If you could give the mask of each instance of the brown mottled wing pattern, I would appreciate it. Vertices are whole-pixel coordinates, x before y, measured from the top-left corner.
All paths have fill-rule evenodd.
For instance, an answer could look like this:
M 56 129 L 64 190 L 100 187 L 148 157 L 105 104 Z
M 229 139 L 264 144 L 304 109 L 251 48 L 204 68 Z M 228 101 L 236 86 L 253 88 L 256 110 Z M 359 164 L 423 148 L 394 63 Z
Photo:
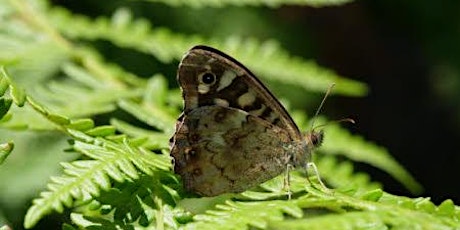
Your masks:
M 184 57 L 179 65 L 178 80 L 183 93 L 185 103 L 184 112 L 176 124 L 176 133 L 171 139 L 171 151 L 175 164 L 174 168 L 175 172 L 182 176 L 186 189 L 201 195 L 212 196 L 232 192 L 241 192 L 276 176 L 285 170 L 287 164 L 301 165 L 309 155 L 307 145 L 294 122 L 283 107 L 276 99 L 248 69 L 232 58 L 213 48 L 202 46 L 198 46 L 191 49 Z
M 288 153 L 282 148 L 291 142 L 287 132 L 241 110 L 217 106 L 206 106 L 191 111 L 184 120 L 181 127 L 176 134 L 175 148 L 177 152 L 172 151 L 175 159 L 175 170 L 181 175 L 187 190 L 203 195 L 211 196 L 231 192 L 242 192 L 278 175 L 284 171 L 289 160 Z
M 269 122 L 287 131 L 293 140 L 302 139 L 302 135 L 294 122 L 285 109 L 263 84 L 244 66 L 234 59 L 218 50 L 209 47 L 201 46 L 196 46 L 189 51 L 184 57 L 179 65 L 178 76 L 178 80 L 183 92 L 183 96 L 185 100 L 184 112 L 186 112 L 201 106 L 210 105 L 215 105 L 217 100 L 221 99 L 230 103 L 227 107 L 240 109 Z M 199 79 L 197 77 L 201 74 L 208 71 L 214 73 L 217 78 L 216 84 L 212 85 L 206 93 L 200 93 L 198 89 L 200 85 Z

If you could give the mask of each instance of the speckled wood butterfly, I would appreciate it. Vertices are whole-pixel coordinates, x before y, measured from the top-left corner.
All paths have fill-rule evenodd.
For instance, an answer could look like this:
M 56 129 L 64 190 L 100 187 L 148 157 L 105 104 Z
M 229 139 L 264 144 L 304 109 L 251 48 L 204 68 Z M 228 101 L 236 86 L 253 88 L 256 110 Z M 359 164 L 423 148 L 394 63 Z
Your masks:
M 306 168 L 309 161 L 311 150 L 322 141 L 322 132 L 314 132 L 304 137 L 286 110 L 262 83 L 244 66 L 234 59 L 218 50 L 204 46 L 195 46 L 185 55 L 179 65 L 177 77 L 183 93 L 184 103 L 184 110 L 177 122 L 175 134 L 170 140 L 171 154 L 174 159 L 174 171 L 182 177 L 186 190 L 205 196 L 213 196 L 225 193 L 233 193 L 245 191 L 282 173 L 289 165 Z

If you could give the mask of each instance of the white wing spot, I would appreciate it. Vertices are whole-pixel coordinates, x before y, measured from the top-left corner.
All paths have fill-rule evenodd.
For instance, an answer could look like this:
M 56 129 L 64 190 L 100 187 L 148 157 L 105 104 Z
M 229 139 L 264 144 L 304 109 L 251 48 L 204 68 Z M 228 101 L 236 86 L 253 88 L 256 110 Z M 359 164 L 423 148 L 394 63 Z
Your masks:
M 215 104 L 223 107 L 227 107 L 229 106 L 229 102 L 226 100 L 219 98 L 215 98 L 214 101 Z
M 237 101 L 239 106 L 243 108 L 252 104 L 255 100 L 256 99 L 254 94 L 252 93 L 254 92 L 249 91 L 239 97 L 238 97 Z
M 198 92 L 201 94 L 205 94 L 209 92 L 210 88 L 210 86 L 206 84 L 199 84 L 198 87 Z
M 217 91 L 219 91 L 225 88 L 230 85 L 237 76 L 235 72 L 230 70 L 226 70 L 223 74 L 221 78 L 220 77 L 219 88 L 218 86 Z

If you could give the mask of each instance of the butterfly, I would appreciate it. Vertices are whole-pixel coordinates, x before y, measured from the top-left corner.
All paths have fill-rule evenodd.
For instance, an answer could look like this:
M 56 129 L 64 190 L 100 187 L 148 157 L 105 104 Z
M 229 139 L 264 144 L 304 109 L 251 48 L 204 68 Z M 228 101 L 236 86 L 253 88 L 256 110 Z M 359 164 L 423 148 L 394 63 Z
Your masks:
M 244 191 L 275 177 L 286 171 L 289 166 L 306 168 L 310 158 L 312 149 L 320 145 L 323 136 L 323 132 L 314 132 L 304 137 L 286 110 L 276 98 L 251 71 L 233 58 L 216 49 L 200 45 L 192 48 L 185 54 L 178 67 L 177 79 L 181 88 L 184 100 L 184 109 L 176 124 L 175 134 L 170 139 L 170 153 L 173 158 L 174 171 L 181 176 L 186 190 L 204 196 L 214 196 L 225 193 L 236 193 Z

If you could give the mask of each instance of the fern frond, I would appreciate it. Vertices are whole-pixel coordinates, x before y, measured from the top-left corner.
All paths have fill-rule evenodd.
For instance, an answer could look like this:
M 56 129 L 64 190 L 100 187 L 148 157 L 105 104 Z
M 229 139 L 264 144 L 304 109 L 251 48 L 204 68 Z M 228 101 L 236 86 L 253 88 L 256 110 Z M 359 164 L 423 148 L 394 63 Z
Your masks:
M 57 113 L 72 117 L 85 117 L 113 111 L 116 109 L 116 102 L 120 99 L 141 97 L 142 93 L 141 90 L 132 89 L 125 85 L 121 85 L 121 83 L 112 81 L 117 86 L 111 85 L 110 81 L 102 81 L 91 75 L 83 69 L 71 64 L 64 66 L 64 70 L 71 79 L 61 82 L 54 81 L 49 83 L 45 86 L 37 86 L 35 90 L 37 97 L 51 109 Z M 92 80 L 85 79 L 90 77 Z
M 205 213 L 207 214 L 196 215 L 193 222 L 184 226 L 184 229 L 246 229 L 250 226 L 262 229 L 266 229 L 268 226 L 268 220 L 285 220 L 285 214 L 298 218 L 302 216 L 302 210 L 293 202 L 276 200 L 274 201 L 248 202 L 239 202 L 227 201 L 225 204 L 217 205 L 215 210 L 210 210 Z
M 323 92 L 333 83 L 337 84 L 334 93 L 352 96 L 363 96 L 367 91 L 365 84 L 339 76 L 332 71 L 324 69 L 312 61 L 307 61 L 300 58 L 290 56 L 275 41 L 261 42 L 254 39 L 242 39 L 233 37 L 223 41 L 207 40 L 198 36 L 186 36 L 174 33 L 164 28 L 151 28 L 150 23 L 141 19 L 133 20 L 130 13 L 125 8 L 115 12 L 111 20 L 100 18 L 94 21 L 82 16 L 75 16 L 63 9 L 54 9 L 51 13 L 55 25 L 61 33 L 74 38 L 83 39 L 106 39 L 121 47 L 131 48 L 146 53 L 151 54 L 163 62 L 169 62 L 174 59 L 179 60 L 186 50 L 197 44 L 207 44 L 224 50 L 244 63 L 261 76 L 270 79 L 287 84 L 298 85 L 308 90 Z M 71 20 L 73 28 L 67 26 Z
M 325 127 L 326 138 L 323 145 L 320 150 L 328 154 L 340 154 L 345 156 L 356 162 L 363 162 L 369 164 L 386 172 L 404 185 L 405 185 L 408 190 L 415 194 L 419 194 L 422 189 L 421 185 L 414 179 L 410 173 L 401 166 L 384 148 L 364 140 L 361 136 L 352 135 L 346 130 L 335 124 L 332 124 Z
M 317 65 L 314 61 L 310 61 L 297 57 L 293 57 L 280 47 L 278 43 L 273 41 L 269 41 L 261 43 L 253 39 L 248 39 L 244 40 L 234 37 L 219 43 L 210 43 L 229 53 L 233 56 L 237 58 L 248 66 L 261 77 L 285 84 L 299 86 L 309 91 L 319 92 L 324 93 L 332 83 L 336 83 L 333 93 L 350 96 L 364 96 L 367 92 L 367 86 L 363 83 L 342 77 L 330 70 L 325 69 Z
M 72 213 L 71 216 L 73 222 L 82 228 L 100 228 L 104 229 L 111 228 L 127 229 L 132 228 L 138 228 L 157 227 L 154 229 L 169 228 L 177 229 L 180 225 L 175 218 L 185 214 L 170 206 L 177 198 L 177 194 L 173 193 L 169 188 L 164 186 L 166 176 L 157 174 L 152 176 L 144 176 L 135 182 L 126 182 L 121 184 L 117 184 L 111 189 L 102 193 L 100 197 L 97 198 L 98 204 L 93 206 L 91 210 Z M 102 215 L 98 216 L 93 216 L 85 215 L 85 213 L 89 214 L 93 214 L 96 206 Z
M 165 132 L 171 134 L 174 132 L 174 124 L 176 120 L 173 116 L 165 111 L 160 109 L 161 108 L 151 106 L 150 109 L 131 101 L 124 100 L 119 102 L 119 106 L 124 110 L 136 116 L 136 118 L 144 122 Z
M 127 142 L 121 143 L 117 143 L 98 138 L 92 138 L 76 131 L 71 131 L 74 137 L 80 139 L 85 135 L 85 142 L 77 141 L 73 144 L 73 149 L 96 160 L 85 160 L 75 161 L 71 163 L 62 163 L 64 170 L 64 175 L 59 177 L 54 177 L 48 187 L 49 191 L 40 193 L 41 197 L 34 200 L 34 205 L 27 211 L 25 222 L 25 226 L 33 226 L 42 216 L 54 210 L 62 213 L 63 206 L 71 207 L 73 204 L 73 200 L 88 201 L 100 195 L 101 189 L 106 190 L 110 188 L 110 178 L 119 182 L 138 179 L 141 172 L 150 175 L 154 174 L 154 170 L 169 170 L 170 166 L 169 156 L 154 154 L 135 147 L 131 147 Z
M 373 229 L 391 228 L 406 229 L 454 229 L 460 227 L 460 222 L 449 217 L 459 215 L 459 210 L 451 201 L 447 201 L 437 207 L 426 199 L 412 199 L 394 196 L 385 193 L 380 190 L 374 190 L 364 194 L 360 193 L 341 193 L 337 191 L 325 191 L 317 190 L 312 187 L 307 187 L 308 194 L 293 200 L 284 201 L 280 200 L 273 201 L 241 202 L 228 201 L 221 205 L 217 205 L 214 210 L 195 216 L 194 221 L 184 226 L 185 229 L 246 229 L 250 227 L 255 227 L 263 229 L 356 229 L 360 228 Z M 445 214 L 440 210 L 448 210 Z
M 45 119 L 34 111 L 29 107 L 24 105 L 26 98 L 26 94 L 23 88 L 17 86 L 10 76 L 7 72 L 3 65 L 0 69 L 0 87 L 1 93 L 0 103 L 1 101 L 0 107 L 0 124 L 4 127 L 12 129 L 20 129 L 33 128 L 38 130 L 42 130 L 49 129 L 49 127 L 52 127 L 51 122 Z M 16 106 L 12 106 L 13 102 Z M 9 93 L 6 95 L 4 94 Z
M 330 123 L 322 117 L 316 117 L 315 124 L 327 124 L 324 128 L 324 140 L 322 146 L 312 154 L 317 155 L 325 154 L 336 155 L 342 155 L 356 162 L 366 163 L 386 172 L 401 183 L 410 191 L 414 194 L 418 194 L 422 191 L 422 187 L 412 175 L 392 157 L 390 153 L 382 147 L 365 140 L 362 136 L 352 135 L 349 131 L 335 123 Z M 339 164 L 335 158 L 324 156 L 320 156 L 315 160 L 323 178 L 338 188 L 356 183 L 366 183 L 361 185 L 365 188 L 375 188 L 376 184 L 367 184 L 368 179 L 367 176 L 353 173 L 351 180 L 345 179 L 352 174 L 352 165 L 345 162 Z M 305 113 L 299 113 L 295 111 L 291 113 L 299 126 L 306 130 L 313 129 L 307 121 Z
M 142 146 L 148 149 L 165 149 L 169 147 L 168 145 L 169 137 L 162 133 L 140 128 L 118 119 L 113 119 L 109 122 L 121 132 L 134 138 L 144 139 L 145 137 L 145 142 L 142 143 Z
M 13 102 L 13 99 L 12 99 L 8 97 L 4 97 L 4 95 L 11 86 L 10 87 L 10 82 L 9 77 L 4 67 L 0 65 L 0 121 L 3 120 L 3 119 L 10 109 Z M 10 97 L 15 97 L 11 89 Z M 9 118 L 5 118 L 5 120 L 7 119 Z
M 26 96 L 24 89 L 15 84 L 15 82 L 11 80 L 10 76 L 7 72 L 4 66 L 0 66 L 0 96 L 3 96 L 9 88 L 9 95 L 11 99 L 5 99 L 3 100 L 2 109 L 2 114 L 5 115 L 7 111 L 10 107 L 11 106 L 11 102 L 14 102 L 18 107 L 22 107 L 24 105 Z
M 64 175 L 60 177 L 53 177 L 51 183 L 47 185 L 50 191 L 42 192 L 39 198 L 34 200 L 34 204 L 27 212 L 24 224 L 27 228 L 36 224 L 36 222 L 46 214 L 54 210 L 61 212 L 65 206 L 69 207 L 74 205 L 74 200 L 85 202 L 100 196 L 100 191 L 109 189 L 111 187 L 110 178 L 116 181 L 122 182 L 126 180 L 137 180 L 141 174 L 151 175 L 160 170 L 170 170 L 170 162 L 168 154 L 154 154 L 139 147 L 133 146 L 125 139 L 121 142 L 111 141 L 101 137 L 107 137 L 115 135 L 115 127 L 107 126 L 94 127 L 94 123 L 86 119 L 73 122 L 65 117 L 52 113 L 28 96 L 27 99 L 28 105 L 56 126 L 74 138 L 73 149 L 87 156 L 92 160 L 85 160 L 75 161 L 71 163 L 62 163 L 64 170 Z M 68 127 L 77 128 L 72 129 Z
M 367 212 L 350 212 L 348 213 L 332 214 L 320 216 L 313 218 L 304 219 L 300 219 L 285 221 L 275 221 L 271 222 L 271 227 L 274 229 L 292 229 L 319 230 L 326 229 L 331 230 L 354 229 L 388 229 L 388 227 L 382 219 L 379 213 Z

